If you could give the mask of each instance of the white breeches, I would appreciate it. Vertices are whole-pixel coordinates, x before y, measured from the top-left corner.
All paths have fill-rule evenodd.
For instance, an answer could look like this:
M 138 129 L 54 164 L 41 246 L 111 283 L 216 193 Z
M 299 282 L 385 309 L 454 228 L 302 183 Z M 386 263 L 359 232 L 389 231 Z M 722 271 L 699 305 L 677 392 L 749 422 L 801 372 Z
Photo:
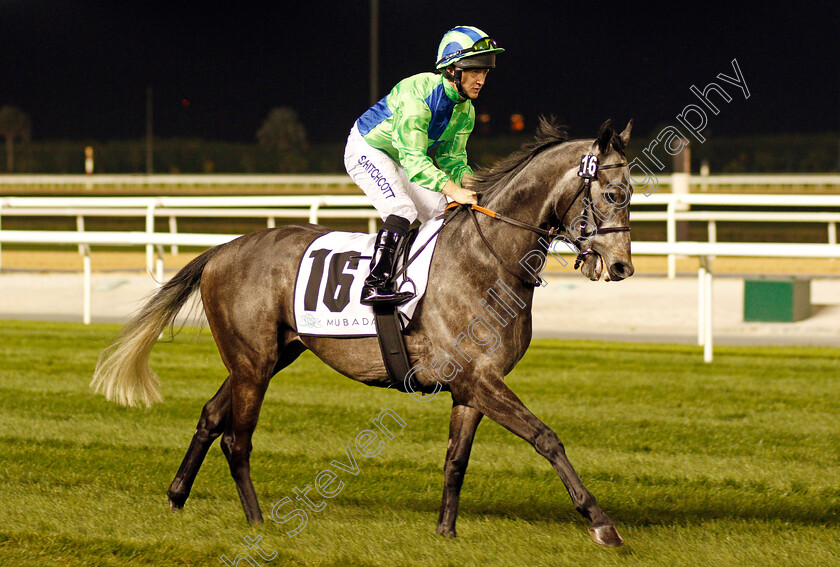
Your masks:
M 411 223 L 416 219 L 423 223 L 443 213 L 447 202 L 446 196 L 409 181 L 405 169 L 386 153 L 369 145 L 361 135 L 355 123 L 348 137 L 344 157 L 345 170 L 369 198 L 383 220 L 392 214 L 405 218 Z

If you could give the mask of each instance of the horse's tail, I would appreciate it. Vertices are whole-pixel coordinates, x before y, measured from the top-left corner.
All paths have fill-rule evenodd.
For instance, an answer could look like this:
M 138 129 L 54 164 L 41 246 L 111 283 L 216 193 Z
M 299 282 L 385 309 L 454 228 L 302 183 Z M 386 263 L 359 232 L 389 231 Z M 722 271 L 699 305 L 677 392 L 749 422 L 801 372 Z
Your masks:
M 160 288 L 124 328 L 115 341 L 100 354 L 90 386 L 97 392 L 105 395 L 106 399 L 128 406 L 135 406 L 143 403 L 148 406 L 163 399 L 159 392 L 160 380 L 148 363 L 148 356 L 161 333 L 172 321 L 190 297 L 199 287 L 204 267 L 221 247 L 213 247 L 190 262 L 170 280 Z

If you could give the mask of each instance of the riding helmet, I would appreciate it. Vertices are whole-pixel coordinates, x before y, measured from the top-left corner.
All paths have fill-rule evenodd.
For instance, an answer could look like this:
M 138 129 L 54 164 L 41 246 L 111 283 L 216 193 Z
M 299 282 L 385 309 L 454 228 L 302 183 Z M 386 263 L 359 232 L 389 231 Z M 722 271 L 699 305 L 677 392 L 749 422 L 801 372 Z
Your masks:
M 439 45 L 437 56 L 436 69 L 441 70 L 453 64 L 459 69 L 478 68 L 495 68 L 495 54 L 505 52 L 503 48 L 498 47 L 496 42 L 480 29 L 470 26 L 458 26 L 446 32 Z

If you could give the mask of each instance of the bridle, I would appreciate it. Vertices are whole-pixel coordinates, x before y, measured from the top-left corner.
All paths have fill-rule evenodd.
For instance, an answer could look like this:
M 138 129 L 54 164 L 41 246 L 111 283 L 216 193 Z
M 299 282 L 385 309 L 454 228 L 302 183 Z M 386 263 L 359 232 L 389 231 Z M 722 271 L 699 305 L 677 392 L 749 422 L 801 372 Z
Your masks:
M 606 227 L 602 228 L 598 226 L 598 216 L 594 213 L 591 192 L 592 182 L 601 170 L 621 168 L 627 166 L 626 162 L 601 166 L 596 155 L 590 153 L 583 156 L 577 174 L 581 179 L 580 185 L 562 215 L 556 216 L 559 222 L 557 226 L 550 225 L 548 230 L 500 214 L 494 211 L 478 205 L 471 205 L 468 209 L 477 232 L 487 248 L 507 272 L 529 286 L 536 287 L 544 284 L 541 277 L 534 278 L 529 275 L 517 274 L 507 266 L 484 235 L 477 220 L 476 211 L 498 220 L 525 229 L 548 238 L 548 240 L 540 239 L 546 253 L 553 240 L 559 238 L 574 246 L 578 253 L 573 269 L 578 269 L 588 256 L 594 253 L 591 247 L 583 248 L 595 235 L 631 231 L 629 226 Z M 564 220 L 580 197 L 584 197 L 584 219 L 593 219 L 594 231 L 586 232 L 587 220 L 583 221 L 576 236 L 566 225 Z M 446 208 L 447 210 L 461 206 L 458 202 L 452 202 Z
M 565 234 L 561 236 L 565 241 L 573 245 L 578 252 L 574 267 L 575 270 L 584 262 L 588 256 L 595 252 L 590 247 L 584 248 L 592 239 L 596 235 L 631 231 L 629 226 L 600 227 L 598 221 L 599 217 L 595 214 L 591 194 L 592 181 L 597 179 L 598 173 L 603 170 L 621 168 L 627 166 L 627 161 L 603 166 L 599 164 L 598 157 L 592 154 L 588 154 L 581 157 L 580 167 L 577 173 L 581 180 L 576 193 L 563 213 L 557 217 Z M 565 225 L 564 220 L 575 203 L 583 195 L 584 211 L 583 218 L 576 235 Z M 592 219 L 595 230 L 587 232 L 587 219 Z

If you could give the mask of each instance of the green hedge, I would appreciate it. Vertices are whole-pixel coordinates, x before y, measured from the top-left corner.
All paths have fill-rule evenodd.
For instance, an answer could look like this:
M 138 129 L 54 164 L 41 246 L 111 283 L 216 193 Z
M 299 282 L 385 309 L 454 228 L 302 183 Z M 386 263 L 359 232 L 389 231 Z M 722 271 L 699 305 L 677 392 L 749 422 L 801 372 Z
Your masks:
M 692 171 L 697 172 L 703 160 L 709 162 L 711 174 L 722 173 L 828 172 L 837 171 L 840 154 L 837 133 L 817 133 L 708 139 L 704 144 L 690 144 Z M 343 142 L 312 145 L 296 171 L 280 168 L 280 159 L 255 143 L 237 143 L 196 139 L 155 139 L 154 144 L 154 172 L 161 173 L 343 173 Z M 84 147 L 93 146 L 95 154 L 95 169 L 97 173 L 145 173 L 145 140 L 119 140 L 106 142 L 90 141 L 37 141 L 15 144 L 16 173 L 84 173 Z M 471 163 L 488 166 L 515 150 L 528 138 L 524 136 L 483 137 L 475 133 L 468 144 Z M 629 153 L 631 159 L 639 155 L 650 140 L 637 138 L 631 142 Z M 658 147 L 654 152 L 670 169 L 672 160 Z M 0 164 L 5 164 L 5 148 L 0 148 Z

